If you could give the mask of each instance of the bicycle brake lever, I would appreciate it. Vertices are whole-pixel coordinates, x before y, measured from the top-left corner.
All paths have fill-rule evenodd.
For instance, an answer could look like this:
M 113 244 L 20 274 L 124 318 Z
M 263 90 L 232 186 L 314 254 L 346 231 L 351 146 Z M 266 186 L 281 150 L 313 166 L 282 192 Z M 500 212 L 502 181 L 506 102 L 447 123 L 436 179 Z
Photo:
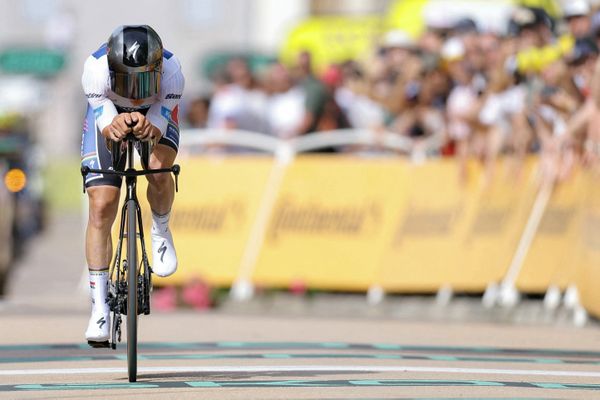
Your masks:
M 178 178 L 180 171 L 180 167 L 178 164 L 174 164 L 176 165 L 173 165 L 172 170 L 173 173 L 175 178 L 175 189 L 177 193 L 178 191 Z
M 83 180 L 83 191 L 84 195 L 86 193 L 85 180 L 85 179 L 90 172 L 90 168 L 88 166 L 85 166 L 81 167 L 81 172 Z

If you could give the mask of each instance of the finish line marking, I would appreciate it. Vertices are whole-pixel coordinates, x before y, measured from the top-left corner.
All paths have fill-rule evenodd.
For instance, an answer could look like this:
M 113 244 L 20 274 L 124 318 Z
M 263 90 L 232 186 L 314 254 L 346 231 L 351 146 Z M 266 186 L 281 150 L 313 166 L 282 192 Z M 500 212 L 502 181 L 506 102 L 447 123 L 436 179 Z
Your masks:
M 411 380 L 383 379 L 381 380 L 246 380 L 224 381 L 170 381 L 126 383 L 86 383 L 64 384 L 36 384 L 0 385 L 0 392 L 55 391 L 75 391 L 129 389 L 185 388 L 192 389 L 197 388 L 204 389 L 225 388 L 229 387 L 242 388 L 305 388 L 366 387 L 485 387 L 489 390 L 509 387 L 516 388 L 583 390 L 600 391 L 600 384 L 584 384 L 529 382 L 462 380 Z
M 315 366 L 310 366 L 300 365 L 296 366 L 247 366 L 243 367 L 233 366 L 209 367 L 202 366 L 158 367 L 138 367 L 138 373 L 188 373 L 192 372 L 199 373 L 208 373 L 247 372 L 251 373 L 270 372 L 407 372 L 430 373 L 487 374 L 525 376 L 580 377 L 600 378 L 600 372 L 590 371 L 567 371 L 508 369 L 455 368 L 418 367 L 412 366 Z M 69 368 L 65 369 L 38 369 L 0 370 L 0 376 L 37 375 L 68 375 L 126 373 L 126 368 Z
M 415 352 L 452 353 L 469 353 L 482 354 L 554 357 L 579 357 L 600 359 L 600 351 L 584 350 L 550 349 L 537 349 L 490 347 L 438 346 L 416 345 L 406 345 L 383 343 L 370 344 L 335 342 L 240 342 L 231 341 L 229 342 L 155 342 L 139 343 L 138 348 L 142 350 L 172 349 L 183 350 L 230 350 L 234 349 L 261 350 L 269 349 L 276 350 L 307 350 L 312 349 L 341 350 L 365 350 Z M 88 343 L 70 344 L 40 344 L 18 345 L 0 345 L 0 352 L 9 351 L 79 350 L 83 349 L 89 350 Z
M 356 353 L 265 353 L 255 354 L 251 353 L 233 354 L 208 353 L 194 354 L 138 354 L 138 360 L 192 360 L 259 359 L 364 359 L 391 360 L 413 360 L 443 362 L 467 362 L 539 364 L 592 365 L 600 365 L 600 360 L 591 360 L 587 359 L 581 360 L 550 358 L 496 357 L 482 357 L 475 355 L 465 356 L 443 355 L 435 355 L 393 354 L 387 352 L 374 354 Z M 126 359 L 126 355 L 119 353 L 111 353 L 109 354 L 100 354 L 65 356 L 59 356 L 13 355 L 9 357 L 0 357 L 0 364 L 29 363 L 56 362 L 74 362 L 120 360 Z

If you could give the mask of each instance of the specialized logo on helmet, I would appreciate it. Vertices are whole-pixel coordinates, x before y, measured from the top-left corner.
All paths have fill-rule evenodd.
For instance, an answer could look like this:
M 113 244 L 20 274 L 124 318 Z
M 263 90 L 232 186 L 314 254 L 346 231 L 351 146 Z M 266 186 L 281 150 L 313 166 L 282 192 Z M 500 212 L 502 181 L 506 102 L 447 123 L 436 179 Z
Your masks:
M 132 59 L 134 63 L 137 63 L 137 52 L 140 46 L 140 45 L 136 40 L 132 46 L 127 50 L 126 55 L 128 59 Z

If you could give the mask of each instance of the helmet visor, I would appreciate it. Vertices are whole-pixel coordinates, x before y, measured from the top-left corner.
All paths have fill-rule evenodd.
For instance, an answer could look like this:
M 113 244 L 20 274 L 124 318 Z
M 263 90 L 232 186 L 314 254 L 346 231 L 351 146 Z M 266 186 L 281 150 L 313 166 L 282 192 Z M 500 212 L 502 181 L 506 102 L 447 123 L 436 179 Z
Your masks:
M 117 72 L 110 72 L 111 90 L 119 96 L 130 99 L 142 99 L 152 97 L 158 94 L 160 90 L 160 83 L 161 75 L 159 71 L 148 71 L 144 72 L 125 73 Z

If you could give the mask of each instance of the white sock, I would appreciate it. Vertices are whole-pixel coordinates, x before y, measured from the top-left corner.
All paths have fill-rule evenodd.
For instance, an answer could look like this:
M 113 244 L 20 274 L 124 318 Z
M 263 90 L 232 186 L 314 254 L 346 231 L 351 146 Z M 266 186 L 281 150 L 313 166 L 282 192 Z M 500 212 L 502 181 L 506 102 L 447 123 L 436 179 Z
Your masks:
M 92 303 L 92 313 L 100 312 L 106 315 L 109 311 L 109 307 L 107 303 L 106 304 L 108 289 L 108 283 L 109 275 L 108 269 L 103 270 L 89 270 L 90 291 Z
M 168 231 L 168 227 L 170 216 L 170 212 L 165 213 L 167 214 L 159 215 L 154 212 L 152 212 L 152 217 L 153 223 L 152 228 L 152 232 L 162 234 L 160 233 L 165 233 Z

